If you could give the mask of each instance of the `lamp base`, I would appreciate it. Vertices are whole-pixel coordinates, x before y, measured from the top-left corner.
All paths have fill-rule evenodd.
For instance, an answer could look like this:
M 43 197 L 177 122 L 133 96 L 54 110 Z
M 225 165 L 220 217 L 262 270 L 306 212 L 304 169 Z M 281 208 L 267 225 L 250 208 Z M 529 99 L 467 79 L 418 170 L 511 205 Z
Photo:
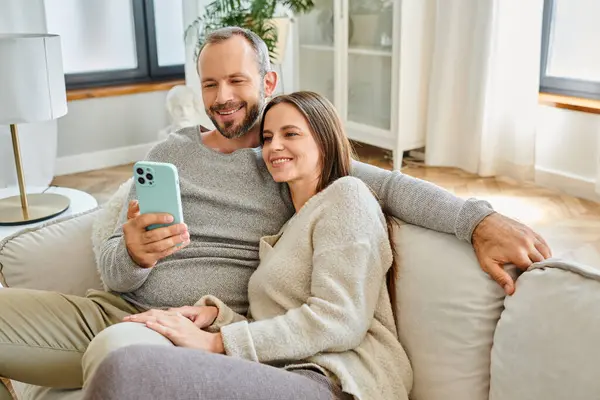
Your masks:
M 24 217 L 20 196 L 16 196 L 0 199 L 0 226 L 22 225 L 42 221 L 56 216 L 62 213 L 68 209 L 70 204 L 70 199 L 63 195 L 48 193 L 43 193 L 39 194 L 27 194 L 28 210 L 28 216 Z

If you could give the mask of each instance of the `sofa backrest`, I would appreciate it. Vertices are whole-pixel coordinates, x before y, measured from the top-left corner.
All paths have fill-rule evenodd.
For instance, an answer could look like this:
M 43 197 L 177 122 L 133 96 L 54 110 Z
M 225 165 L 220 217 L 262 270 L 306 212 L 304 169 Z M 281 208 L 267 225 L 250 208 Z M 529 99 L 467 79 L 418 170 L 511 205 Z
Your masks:
M 490 357 L 495 329 L 503 309 L 504 291 L 480 268 L 472 247 L 469 243 L 459 241 L 455 236 L 437 232 L 407 224 L 400 223 L 395 229 L 394 240 L 399 262 L 399 274 L 396 286 L 397 294 L 397 323 L 400 340 L 411 361 L 414 376 L 413 389 L 411 395 L 411 400 L 488 400 L 490 379 Z
M 3 286 L 56 291 L 67 294 L 84 295 L 87 290 L 92 288 L 101 289 L 102 285 L 97 271 L 91 244 L 91 233 L 93 221 L 98 209 L 77 216 L 62 218 L 34 228 L 26 229 L 6 238 L 0 242 L 0 277 Z

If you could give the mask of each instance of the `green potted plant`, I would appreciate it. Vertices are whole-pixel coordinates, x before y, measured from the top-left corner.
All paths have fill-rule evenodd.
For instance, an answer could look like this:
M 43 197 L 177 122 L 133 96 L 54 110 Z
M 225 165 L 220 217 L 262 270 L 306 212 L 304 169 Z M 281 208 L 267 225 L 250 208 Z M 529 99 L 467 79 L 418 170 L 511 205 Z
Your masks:
M 227 26 L 237 26 L 249 29 L 263 39 L 266 44 L 273 62 L 280 60 L 279 56 L 282 51 L 282 45 L 280 41 L 280 30 L 286 29 L 291 16 L 289 14 L 296 15 L 308 12 L 315 6 L 313 0 L 214 0 L 205 7 L 203 14 L 196 18 L 187 28 L 185 34 L 186 40 L 190 34 L 196 33 L 197 45 L 201 45 L 206 34 L 216 29 Z

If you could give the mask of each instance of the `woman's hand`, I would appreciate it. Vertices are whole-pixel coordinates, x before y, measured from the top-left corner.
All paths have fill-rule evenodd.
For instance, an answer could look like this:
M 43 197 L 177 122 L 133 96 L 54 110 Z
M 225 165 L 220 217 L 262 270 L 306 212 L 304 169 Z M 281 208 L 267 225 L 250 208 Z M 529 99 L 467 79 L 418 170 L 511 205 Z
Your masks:
M 177 346 L 182 347 L 198 349 L 214 353 L 224 354 L 224 348 L 222 338 L 220 333 L 209 333 L 204 331 L 191 320 L 180 312 L 165 311 L 159 310 L 151 310 L 147 312 L 131 316 L 125 321 L 143 323 L 149 328 L 166 337 Z M 206 308 L 204 307 L 190 307 L 193 308 Z
M 140 322 L 149 320 L 156 321 L 157 317 L 180 315 L 192 321 L 198 328 L 203 329 L 209 326 L 214 322 L 218 315 L 218 308 L 213 306 L 183 306 L 185 307 L 171 308 L 165 311 L 161 310 L 151 310 L 138 314 L 128 316 L 123 319 L 123 321 L 136 322 Z

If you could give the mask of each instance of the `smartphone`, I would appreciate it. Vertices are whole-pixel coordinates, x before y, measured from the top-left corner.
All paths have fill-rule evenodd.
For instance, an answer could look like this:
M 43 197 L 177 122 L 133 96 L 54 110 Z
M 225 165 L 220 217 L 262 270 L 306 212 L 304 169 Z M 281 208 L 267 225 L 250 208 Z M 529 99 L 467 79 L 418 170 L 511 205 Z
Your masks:
M 172 164 L 168 163 L 140 161 L 134 164 L 133 171 L 135 182 L 138 201 L 141 214 L 152 213 L 167 213 L 173 216 L 174 219 L 172 223 L 164 224 L 156 224 L 148 226 L 147 230 L 155 229 L 161 227 L 168 226 L 184 222 L 183 217 L 178 174 L 177 168 Z

